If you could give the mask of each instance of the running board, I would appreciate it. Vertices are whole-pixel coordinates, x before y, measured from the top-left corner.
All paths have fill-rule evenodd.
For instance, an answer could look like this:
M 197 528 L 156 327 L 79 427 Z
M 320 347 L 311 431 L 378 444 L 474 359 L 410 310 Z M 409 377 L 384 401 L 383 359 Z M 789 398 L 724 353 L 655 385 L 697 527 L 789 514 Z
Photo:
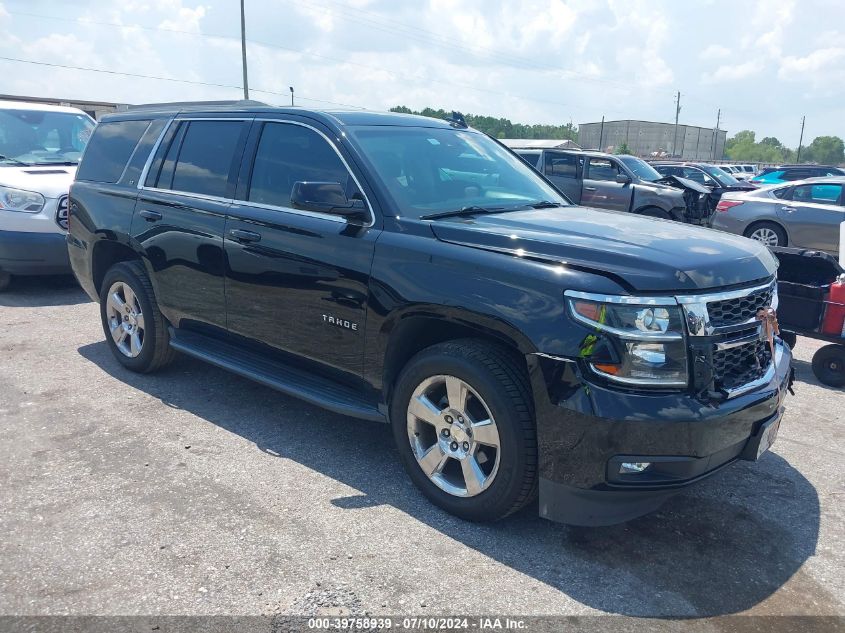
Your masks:
M 170 346 L 176 350 L 242 376 L 289 395 L 339 414 L 375 421 L 386 422 L 385 416 L 375 405 L 367 401 L 355 390 L 322 377 L 228 343 L 206 336 L 192 332 L 170 328 Z

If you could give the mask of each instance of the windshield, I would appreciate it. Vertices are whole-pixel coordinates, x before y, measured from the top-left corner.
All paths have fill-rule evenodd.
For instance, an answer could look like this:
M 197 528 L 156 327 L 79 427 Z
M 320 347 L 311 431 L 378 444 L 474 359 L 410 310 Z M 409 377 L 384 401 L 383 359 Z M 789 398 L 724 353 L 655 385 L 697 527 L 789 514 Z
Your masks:
M 399 215 L 417 218 L 435 213 L 457 211 L 467 207 L 478 207 L 487 210 L 522 207 L 543 201 L 565 205 L 570 204 L 559 192 L 544 182 L 528 165 L 482 133 L 465 130 L 391 126 L 353 128 L 352 135 L 399 208 Z
M 663 177 L 663 176 L 650 165 L 644 161 L 633 156 L 628 156 L 627 155 L 618 157 L 625 165 L 631 171 L 640 179 L 651 182 L 658 180 Z
M 9 165 L 22 164 L 29 165 L 78 163 L 82 152 L 89 139 L 94 126 L 93 121 L 84 114 L 20 109 L 0 110 L 0 165 Z
M 740 184 L 739 181 L 730 174 L 718 167 L 712 166 L 702 166 L 701 168 L 709 175 L 715 179 L 721 184 L 727 186 L 732 186 Z

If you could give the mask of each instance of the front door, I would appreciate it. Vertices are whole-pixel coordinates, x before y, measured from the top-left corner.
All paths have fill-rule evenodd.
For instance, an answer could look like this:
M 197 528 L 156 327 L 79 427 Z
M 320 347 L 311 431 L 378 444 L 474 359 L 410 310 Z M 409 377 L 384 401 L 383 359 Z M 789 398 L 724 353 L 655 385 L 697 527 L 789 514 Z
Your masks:
M 630 183 L 620 183 L 616 182 L 617 174 L 626 174 L 615 161 L 608 158 L 588 157 L 584 169 L 583 191 L 581 201 L 584 206 L 590 206 L 620 211 L 628 211 L 631 205 L 632 187 Z
M 823 183 L 796 185 L 788 195 L 788 199 L 783 200 L 778 213 L 788 228 L 791 246 L 821 250 L 834 254 L 838 253 L 840 225 L 845 221 L 845 207 L 843 207 L 843 186 L 838 183 L 821 182 Z
M 235 164 L 239 163 L 249 123 L 242 120 L 185 120 L 172 123 L 151 165 L 135 206 L 131 234 L 141 245 L 152 268 L 156 294 L 162 314 L 177 327 L 211 326 L 222 329 L 226 326 L 223 237 L 226 213 L 233 195 L 236 176 Z
M 363 340 L 368 296 L 368 285 L 375 243 L 380 231 L 370 226 L 371 221 L 352 223 L 339 216 L 292 209 L 290 201 L 292 186 L 299 181 L 341 182 L 350 197 L 363 196 L 356 181 L 328 138 L 315 128 L 294 122 L 270 121 L 255 125 L 247 154 L 253 157 L 245 162 L 235 202 L 229 211 L 225 235 L 228 324 L 229 332 L 308 359 L 326 369 L 360 376 L 362 371 Z

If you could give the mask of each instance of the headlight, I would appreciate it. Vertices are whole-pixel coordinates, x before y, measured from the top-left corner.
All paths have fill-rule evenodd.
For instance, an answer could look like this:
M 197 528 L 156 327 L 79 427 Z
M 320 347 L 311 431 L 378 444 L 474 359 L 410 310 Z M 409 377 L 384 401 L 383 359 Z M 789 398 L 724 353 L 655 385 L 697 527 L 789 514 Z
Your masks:
M 602 333 L 602 337 L 588 335 L 582 345 L 581 354 L 593 371 L 610 381 L 622 384 L 662 387 L 684 387 L 688 384 L 687 349 L 681 309 L 673 299 L 599 296 L 569 291 L 566 294 L 570 312 L 574 319 Z
M 41 211 L 45 204 L 45 200 L 44 196 L 38 193 L 8 187 L 0 185 L 0 210 L 13 211 L 31 213 L 37 213 Z

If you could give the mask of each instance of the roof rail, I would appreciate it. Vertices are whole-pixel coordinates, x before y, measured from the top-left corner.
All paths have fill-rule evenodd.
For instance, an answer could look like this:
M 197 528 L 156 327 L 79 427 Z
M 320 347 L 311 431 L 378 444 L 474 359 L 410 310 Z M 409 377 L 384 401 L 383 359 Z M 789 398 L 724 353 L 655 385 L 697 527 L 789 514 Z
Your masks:
M 243 99 L 241 100 L 196 101 L 151 103 L 134 105 L 129 105 L 127 110 L 131 111 L 170 108 L 195 107 L 224 107 L 239 106 L 243 107 L 264 106 L 269 105 L 261 101 Z

